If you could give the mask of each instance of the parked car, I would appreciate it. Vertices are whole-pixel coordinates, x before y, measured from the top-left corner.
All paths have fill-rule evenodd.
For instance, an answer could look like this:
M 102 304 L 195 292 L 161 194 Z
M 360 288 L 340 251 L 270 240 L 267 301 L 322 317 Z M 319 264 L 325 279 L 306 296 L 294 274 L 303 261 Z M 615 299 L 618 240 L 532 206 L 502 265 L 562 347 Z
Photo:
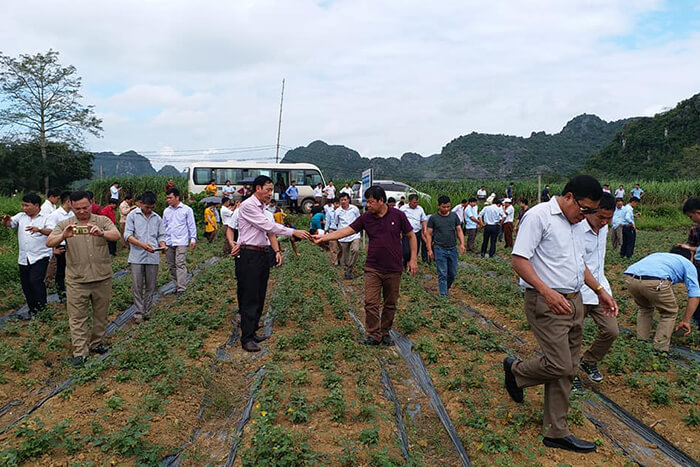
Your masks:
M 402 196 L 404 196 L 407 202 L 408 195 L 413 193 L 418 194 L 419 198 L 431 199 L 430 195 L 419 191 L 405 183 L 392 180 L 374 180 L 373 185 L 382 187 L 386 193 L 387 199 L 392 197 L 396 199 L 397 204 Z M 356 181 L 352 187 L 353 193 L 352 203 L 360 207 L 362 199 L 361 186 L 361 181 Z

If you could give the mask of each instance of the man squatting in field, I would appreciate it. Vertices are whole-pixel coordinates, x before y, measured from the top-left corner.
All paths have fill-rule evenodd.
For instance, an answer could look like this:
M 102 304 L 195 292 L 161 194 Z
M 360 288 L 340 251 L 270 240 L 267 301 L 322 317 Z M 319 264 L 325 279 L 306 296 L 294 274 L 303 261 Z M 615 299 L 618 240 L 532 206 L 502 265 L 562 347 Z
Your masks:
M 369 238 L 369 244 L 365 267 L 365 315 L 367 337 L 365 341 L 365 345 L 393 345 L 393 341 L 389 335 L 393 323 L 403 267 L 401 235 L 407 236 L 410 247 L 410 259 L 406 269 L 413 275 L 417 270 L 417 241 L 413 229 L 406 216 L 402 211 L 388 206 L 385 190 L 377 185 L 366 189 L 365 196 L 368 210 L 348 226 L 326 235 L 313 235 L 312 240 L 316 244 L 337 240 L 366 231 Z M 380 299 L 383 293 L 383 306 Z
M 585 242 L 583 231 L 575 227 L 586 215 L 596 213 L 602 196 L 602 188 L 596 179 L 587 175 L 580 175 L 570 180 L 564 188 L 562 196 L 557 196 L 528 210 L 522 220 L 512 254 L 512 266 L 521 279 L 520 283 L 525 289 L 525 314 L 542 351 L 542 356 L 524 362 L 508 356 L 504 361 L 505 383 L 506 390 L 515 402 L 523 403 L 523 388 L 545 384 L 544 411 L 545 446 L 585 453 L 595 451 L 596 444 L 577 439 L 568 429 L 567 416 L 571 387 L 578 368 L 583 332 L 584 309 L 581 290 L 585 282 L 598 296 L 599 304 L 605 314 L 612 317 L 617 315 L 617 305 L 610 295 L 589 270 L 584 262 Z

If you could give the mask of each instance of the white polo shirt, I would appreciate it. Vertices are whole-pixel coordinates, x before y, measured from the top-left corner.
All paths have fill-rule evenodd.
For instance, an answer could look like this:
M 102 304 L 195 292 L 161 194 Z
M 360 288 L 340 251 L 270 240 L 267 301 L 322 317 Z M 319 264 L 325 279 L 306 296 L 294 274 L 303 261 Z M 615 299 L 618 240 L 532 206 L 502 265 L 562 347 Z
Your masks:
M 514 210 L 513 205 L 509 206 L 504 209 L 505 215 L 505 219 L 504 223 L 512 223 L 514 220 Z
M 576 225 L 576 229 L 581 231 L 585 239 L 585 246 L 584 261 L 590 272 L 608 293 L 612 295 L 611 288 L 604 272 L 606 249 L 606 245 L 608 230 L 608 225 L 606 225 L 596 234 L 586 219 Z M 584 284 L 581 290 L 584 305 L 599 305 L 599 300 L 597 294 L 585 284 Z
M 582 230 L 571 224 L 564 215 L 557 201 L 558 197 L 554 196 L 550 201 L 536 205 L 527 211 L 519 225 L 518 235 L 516 239 L 512 254 L 528 259 L 540 279 L 549 287 L 562 293 L 580 292 L 584 284 L 585 262 L 584 264 L 585 240 Z M 533 287 L 520 278 L 520 285 L 529 288 Z
M 23 265 L 33 264 L 42 259 L 52 255 L 52 249 L 45 246 L 46 242 L 47 236 L 40 233 L 31 233 L 25 229 L 30 226 L 45 229 L 49 228 L 47 224 L 49 217 L 40 213 L 37 214 L 33 219 L 22 211 L 11 218 L 11 222 L 10 226 L 17 229 L 18 233 L 19 252 L 18 259 L 18 264 Z
M 229 220 L 233 213 L 230 208 L 227 207 L 222 205 L 220 211 L 221 209 L 221 223 L 228 226 Z
M 414 233 L 420 232 L 423 229 L 422 222 L 427 222 L 427 217 L 423 209 L 419 204 L 416 208 L 411 208 L 407 203 L 399 209 L 404 212 L 410 223 L 412 227 Z
M 456 214 L 460 221 L 460 225 L 464 223 L 465 215 L 465 207 L 464 207 L 460 204 L 459 204 L 453 208 L 452 211 Z
M 343 228 L 348 227 L 358 218 L 360 217 L 360 213 L 358 208 L 353 205 L 349 205 L 348 209 L 346 210 L 341 207 L 338 207 L 335 212 L 336 228 L 339 230 Z M 356 239 L 360 239 L 360 233 L 356 233 L 350 236 L 337 240 L 342 243 L 351 242 Z

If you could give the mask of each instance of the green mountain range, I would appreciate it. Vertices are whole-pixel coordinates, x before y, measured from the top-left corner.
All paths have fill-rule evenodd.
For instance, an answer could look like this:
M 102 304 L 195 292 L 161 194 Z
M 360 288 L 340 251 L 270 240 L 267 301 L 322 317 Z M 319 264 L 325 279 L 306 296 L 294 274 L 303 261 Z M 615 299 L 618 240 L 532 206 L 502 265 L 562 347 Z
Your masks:
M 528 137 L 473 133 L 456 138 L 444 146 L 439 154 L 424 157 L 415 153 L 407 153 L 399 158 L 365 158 L 352 149 L 338 145 L 329 145 L 322 141 L 315 141 L 305 147 L 300 147 L 287 152 L 281 162 L 308 162 L 319 166 L 327 178 L 357 178 L 366 168 L 373 167 L 375 179 L 428 180 L 474 179 L 515 179 L 530 178 L 539 172 L 548 175 L 567 175 L 580 169 L 587 158 L 610 142 L 629 120 L 607 122 L 594 115 L 582 114 L 569 121 L 559 133 L 534 132 Z
M 622 130 L 601 151 L 587 159 L 584 165 L 584 170 L 596 174 L 604 174 L 624 179 L 666 180 L 675 178 L 690 179 L 700 178 L 700 93 L 689 99 L 682 101 L 673 109 L 652 117 L 638 118 L 627 123 Z
M 114 176 L 138 176 L 147 175 L 180 176 L 183 174 L 178 169 L 171 165 L 166 165 L 157 171 L 153 168 L 149 159 L 132 150 L 117 155 L 111 152 L 105 152 L 93 153 L 94 158 L 92 162 L 92 167 L 95 178 L 106 178 Z

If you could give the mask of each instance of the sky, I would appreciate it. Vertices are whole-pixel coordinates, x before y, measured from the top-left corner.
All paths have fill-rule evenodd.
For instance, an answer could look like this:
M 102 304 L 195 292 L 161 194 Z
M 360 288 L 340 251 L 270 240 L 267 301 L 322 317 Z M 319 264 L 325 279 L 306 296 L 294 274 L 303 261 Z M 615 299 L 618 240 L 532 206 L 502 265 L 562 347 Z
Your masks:
M 60 0 L 25 0 L 3 4 L 3 26 L 0 30 L 0 52 L 12 56 L 57 50 L 63 65 L 73 64 L 82 78 L 83 103 L 93 105 L 105 128 L 101 138 L 86 137 L 86 149 L 119 153 L 132 149 L 150 158 L 156 168 L 169 163 L 181 169 L 194 160 L 274 160 L 282 79 L 285 83 L 280 159 L 286 150 L 318 140 L 350 147 L 367 157 L 399 156 L 409 151 L 431 156 L 457 136 L 478 132 L 529 136 L 532 131 L 558 132 L 571 118 L 583 113 L 596 114 L 607 121 L 662 112 L 700 91 L 700 2 L 685 0 L 513 0 L 509 1 L 325 0 L 234 0 L 230 1 L 140 0 L 128 1 Z

